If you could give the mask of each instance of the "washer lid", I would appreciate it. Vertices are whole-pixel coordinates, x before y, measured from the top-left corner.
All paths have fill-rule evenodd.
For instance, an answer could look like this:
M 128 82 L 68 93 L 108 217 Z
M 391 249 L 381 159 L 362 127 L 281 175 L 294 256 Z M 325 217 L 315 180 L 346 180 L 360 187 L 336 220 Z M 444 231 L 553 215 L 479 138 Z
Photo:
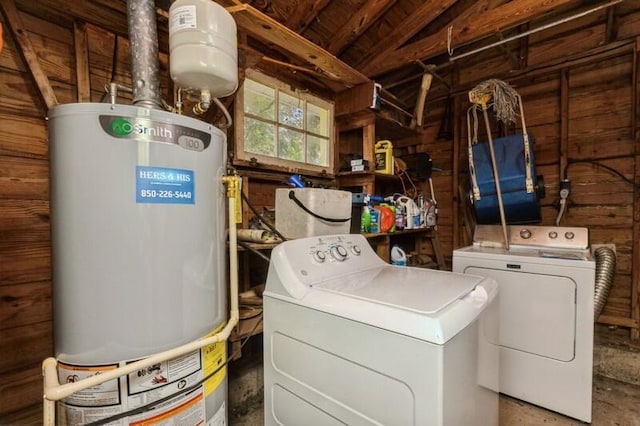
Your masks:
M 404 310 L 427 314 L 434 314 L 454 301 L 463 297 L 473 290 L 481 279 L 480 277 L 457 274 L 435 270 L 386 265 L 382 267 L 360 272 L 312 285 L 313 289 L 331 292 L 376 303 L 390 306 Z

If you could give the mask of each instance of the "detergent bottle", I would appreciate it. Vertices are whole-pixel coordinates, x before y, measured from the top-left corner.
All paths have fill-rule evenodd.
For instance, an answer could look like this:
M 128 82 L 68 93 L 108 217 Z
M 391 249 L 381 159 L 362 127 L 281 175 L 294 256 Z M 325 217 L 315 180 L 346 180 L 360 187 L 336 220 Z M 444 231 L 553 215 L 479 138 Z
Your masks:
M 369 225 L 369 232 L 373 233 L 377 233 L 381 232 L 380 227 L 380 213 L 379 209 L 375 206 L 371 206 L 373 207 L 369 207 L 370 220 Z
M 377 208 L 380 214 L 379 222 L 379 226 L 380 232 L 386 233 L 390 233 L 395 231 L 396 220 L 395 217 L 395 208 L 385 203 L 381 203 Z
M 403 249 L 396 245 L 395 244 L 392 248 L 391 253 L 391 260 L 392 264 L 399 266 L 406 266 L 407 262 L 407 258 L 406 254 Z
M 396 199 L 396 203 L 404 208 L 405 213 L 406 217 L 406 224 L 405 229 L 416 229 L 420 227 L 420 218 L 419 209 L 414 201 L 410 198 L 406 196 L 401 196 Z

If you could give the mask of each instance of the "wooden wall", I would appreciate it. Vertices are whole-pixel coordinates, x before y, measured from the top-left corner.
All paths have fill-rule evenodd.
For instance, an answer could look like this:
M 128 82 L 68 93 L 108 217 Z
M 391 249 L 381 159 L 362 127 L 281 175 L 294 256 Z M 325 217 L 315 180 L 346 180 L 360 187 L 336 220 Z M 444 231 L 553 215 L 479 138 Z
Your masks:
M 436 85 L 427 103 L 427 127 L 422 144 L 407 143 L 412 150 L 430 152 L 441 172 L 433 173 L 440 210 L 440 228 L 446 254 L 464 243 L 464 232 L 458 216 L 457 182 L 465 173 L 463 110 L 467 108 L 466 93 L 476 82 L 492 77 L 512 81 L 523 96 L 530 130 L 536 139 L 535 154 L 547 186 L 547 197 L 543 203 L 544 222 L 550 224 L 557 213 L 554 207 L 563 161 L 597 161 L 616 169 L 628 179 L 640 184 L 640 150 L 638 136 L 637 50 L 640 33 L 640 5 L 630 0 L 617 6 L 615 17 L 603 12 L 533 36 L 509 46 L 513 52 L 524 52 L 525 65 L 518 75 L 509 72 L 513 67 L 500 50 L 492 50 L 455 65 L 451 75 L 444 75 L 453 83 L 455 140 L 437 138 L 447 93 Z M 33 79 L 9 31 L 6 17 L 2 17 L 5 47 L 0 54 L 0 425 L 18 410 L 41 403 L 40 361 L 52 354 L 51 266 L 48 179 L 49 173 L 46 111 Z M 71 2 L 60 0 L 16 0 L 19 16 L 39 62 L 59 103 L 75 102 L 81 93 L 88 93 L 92 101 L 100 100 L 103 86 L 111 79 L 129 84 L 129 58 L 123 0 L 97 0 L 90 2 Z M 638 338 L 638 285 L 640 270 L 640 202 L 637 191 L 617 176 L 587 163 L 569 167 L 568 176 L 573 182 L 572 204 L 563 224 L 590 227 L 592 243 L 615 243 L 619 260 L 614 289 L 601 322 L 631 327 Z M 89 76 L 77 77 L 75 44 L 86 36 Z M 117 69 L 111 69 L 117 40 Z M 162 45 L 166 46 L 166 31 L 161 31 Z M 0 0 L 0 6 L 12 4 L 14 0 Z M 561 60 L 574 55 L 573 63 Z M 265 199 L 258 204 L 267 205 L 272 201 Z M 165 76 L 163 88 L 170 90 Z M 167 57 L 161 56 L 166 71 Z M 612 54 L 601 53 L 616 47 Z
M 10 13 L 0 15 L 3 28 L 4 47 L 0 55 L 0 424 L 6 424 L 12 412 L 41 403 L 42 389 L 40 362 L 53 353 L 52 299 L 49 205 L 49 172 L 46 109 L 30 71 L 11 33 L 10 25 L 23 25 L 23 33 L 32 45 L 35 56 L 59 103 L 75 102 L 79 100 L 99 102 L 105 85 L 111 80 L 130 86 L 130 55 L 126 32 L 126 17 L 123 12 L 106 6 L 98 0 L 88 7 L 58 0 L 48 0 L 36 2 L 17 0 L 18 20 L 12 19 Z M 89 75 L 77 75 L 76 44 L 84 51 Z M 161 53 L 162 87 L 168 93 L 167 54 Z M 2 0 L 2 11 L 12 7 L 15 2 Z
M 535 154 L 538 172 L 544 176 L 547 197 L 542 200 L 543 225 L 553 225 L 556 217 L 560 179 L 566 174 L 572 184 L 569 208 L 561 224 L 567 226 L 585 226 L 589 228 L 591 244 L 615 244 L 618 260 L 614 285 L 599 323 L 629 327 L 634 338 L 639 338 L 640 223 L 640 152 L 638 51 L 640 47 L 640 2 L 625 2 L 608 11 L 602 11 L 507 44 L 507 51 L 517 58 L 521 55 L 520 63 L 514 63 L 502 49 L 492 49 L 457 62 L 441 73 L 451 84 L 456 107 L 454 115 L 455 138 L 442 140 L 437 137 L 446 101 L 444 85 L 436 85 L 437 92 L 429 94 L 426 129 L 421 143 L 407 148 L 431 153 L 435 166 L 443 168 L 443 173 L 434 173 L 436 192 L 440 207 L 440 229 L 445 253 L 470 243 L 460 214 L 465 199 L 455 197 L 459 183 L 466 181 L 467 167 L 466 109 L 470 106 L 466 93 L 477 84 L 489 78 L 497 78 L 510 82 L 522 96 L 529 133 L 535 138 Z M 534 28 L 547 23 L 541 21 L 529 25 Z M 404 146 L 416 143 L 409 140 Z

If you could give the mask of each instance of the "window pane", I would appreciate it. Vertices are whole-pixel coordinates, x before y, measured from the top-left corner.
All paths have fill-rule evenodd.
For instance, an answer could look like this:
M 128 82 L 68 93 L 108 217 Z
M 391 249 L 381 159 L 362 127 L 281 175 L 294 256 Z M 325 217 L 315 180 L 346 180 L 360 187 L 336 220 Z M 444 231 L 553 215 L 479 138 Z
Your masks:
M 304 101 L 279 91 L 279 122 L 286 125 L 302 129 L 303 128 L 304 110 Z
M 321 138 L 309 135 L 307 137 L 307 163 L 323 166 L 329 166 L 329 139 Z
M 270 120 L 275 120 L 275 90 L 269 87 L 248 79 L 246 79 L 244 83 L 244 112 Z
M 310 103 L 307 103 L 307 131 L 318 134 L 324 136 L 328 136 L 329 128 L 329 112 L 327 109 L 314 105 Z
M 275 126 L 252 118 L 245 117 L 244 124 L 244 151 L 264 155 L 275 157 Z
M 283 159 L 301 162 L 304 162 L 303 133 L 283 128 L 279 128 L 278 153 L 278 157 Z

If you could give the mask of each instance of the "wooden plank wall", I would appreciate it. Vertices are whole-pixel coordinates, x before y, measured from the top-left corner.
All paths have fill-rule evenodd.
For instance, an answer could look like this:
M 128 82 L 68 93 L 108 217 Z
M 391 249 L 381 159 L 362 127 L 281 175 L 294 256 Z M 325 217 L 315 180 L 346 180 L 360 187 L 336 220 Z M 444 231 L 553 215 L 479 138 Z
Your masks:
M 536 140 L 535 151 L 541 173 L 545 175 L 548 196 L 543 203 L 544 223 L 551 223 L 556 213 L 553 203 L 559 189 L 561 140 L 565 134 L 568 161 L 595 160 L 616 169 L 629 179 L 640 182 L 640 151 L 637 124 L 637 76 L 632 64 L 637 60 L 637 39 L 640 35 L 640 5 L 630 1 L 617 6 L 613 25 L 607 26 L 606 11 L 530 37 L 524 50 L 518 41 L 508 47 L 514 51 L 526 51 L 526 66 L 550 70 L 516 82 L 523 96 L 529 125 Z M 52 353 L 51 267 L 48 180 L 49 172 L 46 115 L 31 77 L 10 35 L 5 31 L 5 48 L 0 54 L 0 424 L 13 412 L 41 402 L 40 361 Z M 93 102 L 101 99 L 103 86 L 111 79 L 124 84 L 129 84 L 129 56 L 126 38 L 126 20 L 121 3 L 114 8 L 111 1 L 69 2 L 58 0 L 16 0 L 18 9 L 41 65 L 60 103 L 75 102 L 78 96 L 74 44 L 74 29 L 86 29 L 90 78 L 90 95 Z M 615 243 L 619 257 L 615 286 L 605 311 L 605 323 L 627 325 L 638 331 L 638 272 L 640 265 L 638 195 L 627 183 L 601 168 L 576 163 L 567 173 L 573 183 L 572 205 L 563 224 L 591 227 L 592 243 Z M 433 173 L 439 203 L 441 238 L 446 253 L 461 245 L 461 235 L 455 211 L 457 170 L 465 171 L 464 139 L 457 138 L 459 145 L 437 137 L 446 99 L 446 93 L 436 83 L 427 101 L 426 128 L 421 144 L 415 146 L 412 140 L 406 146 L 414 152 L 429 152 L 442 172 Z M 493 50 L 456 65 L 454 75 L 444 76 L 454 83 L 457 134 L 465 134 L 461 113 L 467 106 L 466 91 L 475 83 L 491 76 L 509 80 L 512 66 L 499 51 Z M 568 66 L 551 66 L 559 58 L 608 46 L 627 40 L 634 48 L 603 60 Z M 117 68 L 112 71 L 113 53 L 117 38 Z M 167 57 L 163 54 L 161 64 L 166 72 Z M 159 34 L 166 47 L 166 31 Z M 166 74 L 162 84 L 168 90 Z
M 524 68 L 515 67 L 501 49 L 492 49 L 455 63 L 450 72 L 441 75 L 453 83 L 452 91 L 456 99 L 455 124 L 459 131 L 455 143 L 437 137 L 447 96 L 430 95 L 427 105 L 425 133 L 421 144 L 408 148 L 431 153 L 435 166 L 443 167 L 443 172 L 433 174 L 440 208 L 439 224 L 444 251 L 450 255 L 452 249 L 468 244 L 458 211 L 453 210 L 456 204 L 463 205 L 465 200 L 458 199 L 454 203 L 454 181 L 466 179 L 467 167 L 466 145 L 467 141 L 465 112 L 470 105 L 466 95 L 477 83 L 490 78 L 498 78 L 510 82 L 523 97 L 528 129 L 535 139 L 535 155 L 539 174 L 543 174 L 547 196 L 542 201 L 543 224 L 551 225 L 555 222 L 560 181 L 568 164 L 567 177 L 573 182 L 569 209 L 561 224 L 568 226 L 587 226 L 590 230 L 591 244 L 615 243 L 618 257 L 614 286 L 600 319 L 600 323 L 629 327 L 632 337 L 638 338 L 640 314 L 638 310 L 640 257 L 638 185 L 640 181 L 637 53 L 640 33 L 640 3 L 625 2 L 615 7 L 608 26 L 607 11 L 596 13 L 511 43 L 506 47 L 516 56 L 524 52 Z M 621 176 L 593 163 L 601 164 L 618 172 Z M 529 27 L 534 28 L 546 22 L 534 22 Z M 566 57 L 575 57 L 575 61 L 567 62 Z
M 10 414 L 26 407 L 42 404 L 40 362 L 53 354 L 52 298 L 49 208 L 49 172 L 46 109 L 38 96 L 37 88 L 1 14 L 4 32 L 4 48 L 0 54 L 0 424 L 7 424 Z M 74 30 L 86 33 L 91 101 L 98 102 L 103 95 L 103 88 L 110 80 L 130 86 L 130 55 L 126 32 L 126 18 L 123 7 L 114 10 L 105 2 L 97 1 L 89 7 L 94 9 L 90 14 L 78 4 L 48 0 L 40 2 L 17 0 L 19 14 L 42 67 L 60 103 L 76 102 L 78 98 Z M 162 87 L 166 96 L 169 91 L 167 53 L 161 53 Z M 111 70 L 117 37 L 116 70 Z M 83 12 L 90 25 L 79 19 Z M 127 101 L 126 94 L 120 101 Z

